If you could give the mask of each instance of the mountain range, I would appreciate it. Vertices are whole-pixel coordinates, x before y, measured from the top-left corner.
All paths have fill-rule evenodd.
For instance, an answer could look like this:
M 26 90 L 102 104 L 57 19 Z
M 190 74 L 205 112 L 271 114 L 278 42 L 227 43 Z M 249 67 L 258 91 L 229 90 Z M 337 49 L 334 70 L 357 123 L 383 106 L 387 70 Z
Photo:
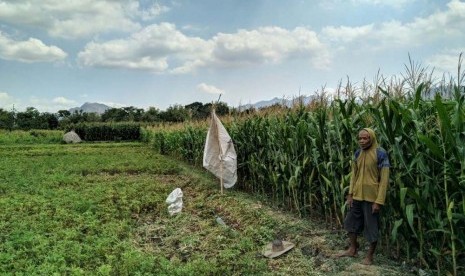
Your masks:
M 292 99 L 290 99 L 280 98 L 276 97 L 270 100 L 266 100 L 257 102 L 253 104 L 240 105 L 240 109 L 242 110 L 250 108 L 253 108 L 258 109 L 278 104 L 285 106 L 291 107 L 296 103 L 298 103 L 300 99 L 304 105 L 306 105 L 312 101 L 315 97 L 316 96 L 301 96 L 301 98 L 296 97 Z
M 270 106 L 277 104 L 288 106 L 292 106 L 298 98 L 296 98 L 291 100 L 282 98 L 275 97 L 274 99 L 261 101 L 251 104 L 242 105 L 238 108 L 241 110 L 252 108 L 258 109 Z M 107 110 L 111 108 L 111 107 L 101 103 L 92 103 L 86 102 L 80 107 L 75 107 L 68 110 L 72 113 L 76 111 L 81 111 L 84 113 L 92 113 L 103 114 Z M 314 96 L 302 96 L 301 100 L 304 105 L 308 104 L 312 100 L 314 99 Z
M 98 103 L 92 103 L 86 102 L 80 107 L 76 107 L 69 109 L 69 111 L 71 114 L 75 112 L 76 110 L 77 112 L 81 111 L 84 113 L 92 113 L 103 114 L 106 110 L 111 108 L 111 107 L 104 104 Z

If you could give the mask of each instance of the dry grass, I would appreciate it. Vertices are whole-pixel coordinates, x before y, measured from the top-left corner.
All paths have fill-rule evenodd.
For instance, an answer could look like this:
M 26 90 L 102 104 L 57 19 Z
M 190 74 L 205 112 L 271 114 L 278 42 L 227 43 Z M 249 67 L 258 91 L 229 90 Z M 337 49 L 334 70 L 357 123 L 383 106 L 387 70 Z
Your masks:
M 302 219 L 272 207 L 268 202 L 234 190 L 227 190 L 223 196 L 209 175 L 199 174 L 189 167 L 184 172 L 188 176 L 182 185 L 184 205 L 182 213 L 170 217 L 165 206 L 141 215 L 137 218 L 138 229 L 135 231 L 134 242 L 141 250 L 169 259 L 174 265 L 185 265 L 191 262 L 196 262 L 200 259 L 214 261 L 215 264 L 226 266 L 225 270 L 228 275 L 258 275 L 406 275 L 410 273 L 406 268 L 380 254 L 376 260 L 375 265 L 367 267 L 360 264 L 364 255 L 363 250 L 358 258 L 350 259 L 338 259 L 333 257 L 338 251 L 343 249 L 346 243 L 344 231 L 332 229 L 320 221 Z M 264 246 L 276 238 L 278 238 L 295 243 L 295 248 L 276 259 L 267 259 L 261 255 Z M 220 216 L 228 227 L 219 226 L 215 220 L 215 216 Z M 242 264 L 249 266 L 249 270 L 243 271 Z M 166 182 L 170 182 L 169 177 Z

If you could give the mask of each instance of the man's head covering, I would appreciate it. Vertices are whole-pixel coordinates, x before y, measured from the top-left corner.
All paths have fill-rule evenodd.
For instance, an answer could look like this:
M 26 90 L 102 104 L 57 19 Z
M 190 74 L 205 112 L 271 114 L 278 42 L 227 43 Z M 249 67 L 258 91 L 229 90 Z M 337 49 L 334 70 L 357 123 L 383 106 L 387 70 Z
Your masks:
M 365 128 L 361 129 L 369 133 L 371 143 L 370 147 L 366 150 L 370 149 L 374 149 L 378 148 L 378 144 L 377 140 L 376 135 L 373 129 L 369 128 Z

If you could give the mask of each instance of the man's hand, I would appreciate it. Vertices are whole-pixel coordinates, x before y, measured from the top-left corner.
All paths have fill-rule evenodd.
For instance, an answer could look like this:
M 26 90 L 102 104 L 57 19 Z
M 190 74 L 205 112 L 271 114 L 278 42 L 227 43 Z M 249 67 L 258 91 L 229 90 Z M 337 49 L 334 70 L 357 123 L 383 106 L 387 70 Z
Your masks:
M 372 206 L 372 211 L 373 215 L 374 213 L 378 213 L 380 209 L 380 205 L 376 203 L 373 203 Z
M 351 194 L 350 193 L 347 197 L 347 201 L 346 199 L 347 205 L 349 209 L 352 208 L 353 204 L 353 198 Z

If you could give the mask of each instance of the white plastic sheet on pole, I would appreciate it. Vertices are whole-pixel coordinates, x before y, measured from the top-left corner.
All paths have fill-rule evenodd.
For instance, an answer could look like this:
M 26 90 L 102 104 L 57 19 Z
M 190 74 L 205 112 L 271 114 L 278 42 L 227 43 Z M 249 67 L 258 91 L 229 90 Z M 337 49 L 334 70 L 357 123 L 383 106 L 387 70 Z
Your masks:
M 222 180 L 222 186 L 229 188 L 233 187 L 237 180 L 237 155 L 231 138 L 221 122 L 213 110 L 211 115 L 212 117 L 210 127 L 207 134 L 203 159 L 203 166 L 221 180 Z
M 179 188 L 174 189 L 169 195 L 166 200 L 166 202 L 169 206 L 168 207 L 168 211 L 170 215 L 173 215 L 177 213 L 181 212 L 183 205 L 183 199 L 182 201 L 183 194 L 182 190 Z

